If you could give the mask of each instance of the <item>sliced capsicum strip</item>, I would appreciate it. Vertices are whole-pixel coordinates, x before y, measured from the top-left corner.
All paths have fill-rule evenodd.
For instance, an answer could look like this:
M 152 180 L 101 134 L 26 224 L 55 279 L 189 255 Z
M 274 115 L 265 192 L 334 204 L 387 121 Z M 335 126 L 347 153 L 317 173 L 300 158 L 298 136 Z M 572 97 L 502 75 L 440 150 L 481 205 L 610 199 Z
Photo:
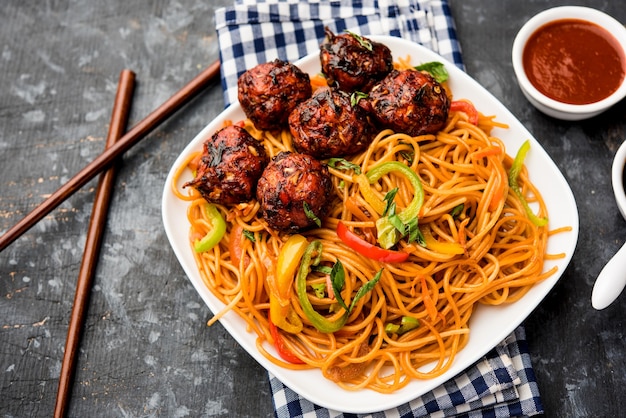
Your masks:
M 397 161 L 389 161 L 378 165 L 368 171 L 366 176 L 370 184 L 373 184 L 383 176 L 391 172 L 397 172 L 405 176 L 413 187 L 414 191 L 413 199 L 405 209 L 396 216 L 403 224 L 407 224 L 418 216 L 424 200 L 424 193 L 421 181 L 417 175 L 409 166 Z M 398 232 L 396 227 L 386 215 L 376 221 L 378 241 L 383 248 L 388 249 L 397 243 L 401 236 Z M 365 193 L 363 197 L 367 199 Z M 359 186 L 361 190 L 361 182 Z
M 269 317 L 268 323 L 271 336 L 274 341 L 274 345 L 278 353 L 282 359 L 288 362 L 295 364 L 306 364 L 294 354 L 286 347 L 283 339 L 277 327 L 272 321 Z
M 406 252 L 394 251 L 382 248 L 374 245 L 362 239 L 357 235 L 348 229 L 344 223 L 340 221 L 337 226 L 337 235 L 344 243 L 357 252 L 369 258 L 382 262 L 394 263 L 406 261 L 410 255 Z
M 522 145 L 518 151 L 508 174 L 508 178 L 509 186 L 514 192 L 519 199 L 523 206 L 529 219 L 537 226 L 540 227 L 547 225 L 548 219 L 544 217 L 540 218 L 532 211 L 521 191 L 518 182 L 518 176 L 521 171 L 525 157 L 530 148 L 530 143 L 527 139 Z
M 450 107 L 450 111 L 458 111 L 466 113 L 469 122 L 474 125 L 478 125 L 478 118 L 479 120 L 478 112 L 473 104 L 469 102 L 462 100 L 458 100 L 456 101 L 452 101 Z
M 429 227 L 421 229 L 422 235 L 424 239 L 427 248 L 433 251 L 443 254 L 448 254 L 452 255 L 463 254 L 465 251 L 463 247 L 459 243 L 453 242 L 440 242 L 435 239 Z
M 385 202 L 376 196 L 371 188 L 369 178 L 364 174 L 360 174 L 353 177 L 359 186 L 359 191 L 365 200 L 379 215 L 383 214 L 385 207 Z
M 296 288 L 301 307 L 303 311 L 312 324 L 321 332 L 326 333 L 332 333 L 342 328 L 347 321 L 349 314 L 347 311 L 337 320 L 332 321 L 317 312 L 312 305 L 308 297 L 306 289 L 307 286 L 306 281 L 312 266 L 318 265 L 321 259 L 322 244 L 321 241 L 316 240 L 309 243 L 302 257 L 296 280 Z
M 388 323 L 385 326 L 385 331 L 388 333 L 394 333 L 400 335 L 416 328 L 420 326 L 419 320 L 413 317 L 403 316 L 400 324 Z
M 205 252 L 211 250 L 214 246 L 218 244 L 225 234 L 226 230 L 226 222 L 215 205 L 207 204 L 205 206 L 207 217 L 211 223 L 212 229 L 201 239 L 195 241 L 194 246 L 194 250 L 197 252 Z
M 304 236 L 296 234 L 289 237 L 281 249 L 277 260 L 274 281 L 270 286 L 270 317 L 272 322 L 278 327 L 287 332 L 294 333 L 301 332 L 303 325 L 300 318 L 293 309 L 290 299 L 292 286 L 296 272 L 300 263 L 300 260 L 306 249 L 308 242 Z
M 417 175 L 409 166 L 397 161 L 389 161 L 378 165 L 368 171 L 366 175 L 370 183 L 371 184 L 379 180 L 382 176 L 391 172 L 398 172 L 402 174 L 407 178 L 414 189 L 414 195 L 412 200 L 406 208 L 400 213 L 398 215 L 403 222 L 407 223 L 418 215 L 424 200 L 424 193 L 421 181 Z

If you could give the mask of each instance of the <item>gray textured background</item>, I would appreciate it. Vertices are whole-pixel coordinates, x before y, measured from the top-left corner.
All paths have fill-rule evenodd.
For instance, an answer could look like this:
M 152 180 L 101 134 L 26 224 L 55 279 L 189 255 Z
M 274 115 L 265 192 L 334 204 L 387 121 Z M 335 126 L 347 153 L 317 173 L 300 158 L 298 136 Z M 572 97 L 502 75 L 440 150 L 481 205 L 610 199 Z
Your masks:
M 218 324 L 208 329 L 205 324 L 211 315 L 183 273 L 166 240 L 161 220 L 160 198 L 167 171 L 188 141 L 224 108 L 218 82 L 124 156 L 120 166 L 81 344 L 69 413 L 73 416 L 131 417 L 272 416 L 272 407 L 266 374 Z M 138 82 L 134 97 L 130 126 L 139 121 L 218 57 L 213 18 L 215 8 L 230 0 L 198 0 L 138 2 L 116 1 L 9 1 L 0 8 L 0 233 L 15 224 L 103 150 L 119 72 L 126 67 L 136 72 Z M 581 225 L 579 243 L 574 259 L 557 286 L 525 323 L 533 361 L 547 416 L 616 416 L 623 412 L 620 404 L 626 385 L 626 355 L 624 351 L 625 295 L 611 307 L 598 313 L 590 305 L 591 288 L 597 274 L 626 238 L 626 225 L 613 202 L 610 181 L 611 158 L 625 136 L 626 106 L 623 102 L 602 116 L 583 122 L 561 122 L 542 115 L 529 105 L 517 87 L 510 61 L 510 49 L 516 32 L 532 15 L 561 1 L 510 1 L 450 0 L 468 72 L 513 111 L 543 145 L 570 182 L 579 206 Z M 39 417 L 52 415 L 71 307 L 96 185 L 93 180 L 0 254 L 0 414 L 4 417 Z M 605 11 L 626 23 L 626 10 L 616 1 L 581 1 Z

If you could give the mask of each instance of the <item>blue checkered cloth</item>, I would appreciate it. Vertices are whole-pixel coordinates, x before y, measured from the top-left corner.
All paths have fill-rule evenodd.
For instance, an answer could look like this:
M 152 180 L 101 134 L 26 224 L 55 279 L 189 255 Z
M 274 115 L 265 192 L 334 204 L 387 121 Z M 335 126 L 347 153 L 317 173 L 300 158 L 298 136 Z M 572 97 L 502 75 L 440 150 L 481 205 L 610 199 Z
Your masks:
M 354 414 L 335 411 L 320 407 L 309 401 L 304 399 L 270 374 L 270 382 L 275 410 L 275 417 L 280 418 L 379 418 L 396 417 L 401 418 L 426 417 L 466 417 L 470 418 L 497 417 L 525 417 L 544 413 L 526 341 L 524 328 L 520 326 L 508 337 L 476 363 L 459 375 L 433 390 L 412 401 L 393 409 L 367 414 Z
M 246 70 L 256 65 L 276 58 L 292 62 L 310 54 L 319 52 L 319 46 L 325 35 L 324 27 L 328 26 L 336 34 L 347 29 L 363 35 L 388 35 L 401 37 L 424 45 L 464 69 L 460 48 L 447 0 L 312 0 L 307 2 L 298 0 L 235 0 L 234 6 L 218 9 L 215 16 L 220 52 L 222 82 L 225 106 L 237 102 L 237 79 Z M 364 415 L 343 413 L 320 407 L 301 397 L 269 373 L 276 418 L 369 417 L 379 418 L 388 417 L 494 417 L 531 416 L 544 413 L 525 338 L 524 327 L 519 327 L 513 333 L 480 360 L 458 376 L 430 392 L 408 403 L 393 409 Z
M 422 44 L 464 69 L 452 17 L 446 0 L 437 1 L 427 0 L 321 0 L 305 2 L 298 0 L 237 0 L 232 7 L 218 9 L 215 16 L 220 51 L 222 83 L 226 107 L 237 100 L 237 79 L 246 70 L 258 64 L 278 59 L 292 62 L 312 53 L 319 53 L 319 46 L 325 35 L 324 27 L 328 26 L 334 33 L 340 33 L 347 29 L 363 35 L 388 35 L 400 37 Z

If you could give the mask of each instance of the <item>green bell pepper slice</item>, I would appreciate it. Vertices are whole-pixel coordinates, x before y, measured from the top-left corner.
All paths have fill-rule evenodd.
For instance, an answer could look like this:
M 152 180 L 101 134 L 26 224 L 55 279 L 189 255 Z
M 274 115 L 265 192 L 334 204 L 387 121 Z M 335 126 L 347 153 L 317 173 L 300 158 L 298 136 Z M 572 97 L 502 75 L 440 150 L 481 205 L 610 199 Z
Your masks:
M 530 143 L 527 139 L 519 149 L 515 157 L 509 172 L 508 175 L 509 186 L 514 192 L 523 206 L 528 217 L 535 226 L 542 227 L 548 224 L 548 219 L 544 217 L 540 218 L 533 212 L 521 191 L 518 181 L 518 176 L 521 171 L 525 157 L 530 148 Z
M 209 221 L 211 222 L 212 228 L 203 238 L 195 241 L 194 246 L 194 250 L 199 253 L 209 251 L 219 243 L 225 234 L 226 230 L 226 222 L 215 205 L 206 203 L 205 208 Z
M 306 279 L 311 269 L 311 266 L 317 266 L 321 260 L 322 248 L 322 243 L 318 240 L 313 240 L 307 247 L 302 257 L 296 280 L 296 288 L 299 301 L 304 313 L 311 322 L 320 332 L 327 333 L 332 333 L 342 328 L 347 321 L 349 315 L 347 310 L 342 317 L 334 321 L 328 319 L 315 310 L 308 298 L 306 290 Z
M 417 174 L 407 165 L 397 161 L 389 161 L 378 165 L 368 171 L 366 175 L 371 185 L 379 180 L 382 176 L 391 172 L 399 172 L 407 178 L 414 189 L 413 199 L 405 209 L 397 215 L 398 220 L 405 225 L 417 217 L 424 201 L 424 193 L 421 181 Z M 399 232 L 397 226 L 390 216 L 384 216 L 377 220 L 376 224 L 377 230 L 377 239 L 382 248 L 388 249 L 395 245 L 402 236 Z

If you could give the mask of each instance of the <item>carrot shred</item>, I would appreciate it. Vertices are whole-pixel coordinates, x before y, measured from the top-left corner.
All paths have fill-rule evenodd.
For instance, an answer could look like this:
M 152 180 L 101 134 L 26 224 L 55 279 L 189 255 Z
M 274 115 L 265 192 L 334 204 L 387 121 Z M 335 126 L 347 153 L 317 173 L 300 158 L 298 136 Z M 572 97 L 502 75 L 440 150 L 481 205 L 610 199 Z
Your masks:
M 429 316 L 431 321 L 434 322 L 438 315 L 437 308 L 430 294 L 425 276 L 421 276 L 420 279 L 421 280 L 422 294 L 424 305 Z

